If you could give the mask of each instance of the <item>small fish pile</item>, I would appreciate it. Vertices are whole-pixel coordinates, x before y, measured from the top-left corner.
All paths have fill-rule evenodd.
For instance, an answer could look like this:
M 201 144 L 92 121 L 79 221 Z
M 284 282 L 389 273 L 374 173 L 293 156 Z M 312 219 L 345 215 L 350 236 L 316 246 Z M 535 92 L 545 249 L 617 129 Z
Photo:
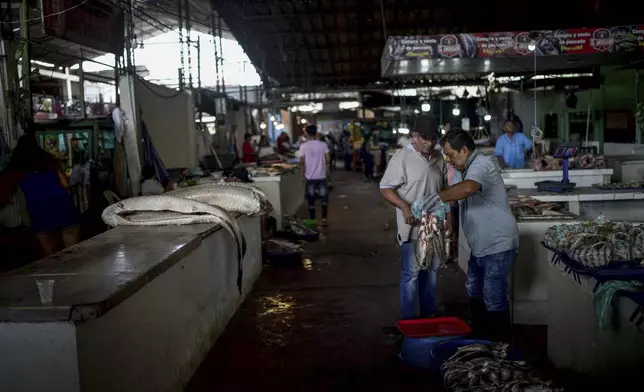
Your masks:
M 558 392 L 564 390 L 551 387 L 550 383 L 541 379 L 533 368 L 526 362 L 508 360 L 508 345 L 503 343 L 494 343 L 490 344 L 472 344 L 458 348 L 457 352 L 442 365 L 441 369 L 444 385 L 448 391 L 457 392 L 473 391 L 484 392 L 519 392 L 523 391 L 536 392 Z
M 439 258 L 442 264 L 449 260 L 451 254 L 450 250 L 451 244 L 451 232 L 447 229 L 445 219 L 440 219 L 434 214 L 429 214 L 425 212 L 422 217 L 420 229 L 418 235 L 416 250 L 416 259 L 422 269 L 428 269 L 432 259 L 432 255 L 436 254 Z
M 519 196 L 519 197 L 510 200 L 510 206 L 515 217 L 534 216 L 562 215 L 559 211 L 565 207 L 565 203 L 548 202 L 544 202 L 528 197 Z

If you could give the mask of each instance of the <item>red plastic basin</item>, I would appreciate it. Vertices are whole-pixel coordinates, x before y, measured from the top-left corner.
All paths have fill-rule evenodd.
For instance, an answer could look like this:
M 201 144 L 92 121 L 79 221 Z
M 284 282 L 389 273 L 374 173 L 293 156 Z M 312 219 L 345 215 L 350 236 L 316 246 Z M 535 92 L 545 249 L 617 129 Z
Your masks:
M 404 336 L 414 338 L 450 336 L 467 336 L 471 331 L 469 325 L 464 321 L 456 317 L 439 317 L 435 318 L 417 319 L 405 320 L 401 320 L 396 323 L 397 328 Z

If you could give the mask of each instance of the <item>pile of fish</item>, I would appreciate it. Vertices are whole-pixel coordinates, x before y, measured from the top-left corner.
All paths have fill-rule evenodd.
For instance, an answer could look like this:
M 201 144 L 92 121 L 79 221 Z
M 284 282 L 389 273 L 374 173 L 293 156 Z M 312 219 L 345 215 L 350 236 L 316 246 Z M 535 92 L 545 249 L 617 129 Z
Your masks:
M 445 220 L 438 217 L 434 214 L 430 214 L 425 212 L 422 217 L 418 237 L 416 249 L 416 259 L 419 264 L 421 269 L 428 269 L 431 263 L 433 255 L 437 255 L 442 264 L 446 262 L 450 259 L 451 233 L 446 224 Z
M 639 190 L 644 188 L 644 181 L 628 181 L 624 182 L 616 182 L 608 184 L 594 184 L 593 186 L 599 189 L 604 190 L 628 190 L 630 189 Z
M 158 196 L 147 196 L 135 197 L 123 200 L 109 206 L 102 212 L 102 219 L 108 226 L 146 226 L 179 225 L 202 223 L 210 223 L 219 224 L 233 236 L 238 255 L 238 269 L 237 284 L 240 291 L 243 276 L 242 261 L 246 251 L 245 241 L 235 218 L 231 213 L 238 213 L 252 216 L 270 211 L 272 207 L 262 191 L 247 184 L 235 183 L 235 185 L 230 184 L 213 184 L 191 187 L 177 190 Z
M 560 211 L 565 207 L 565 203 L 548 202 L 544 202 L 528 197 L 519 196 L 518 198 L 510 198 L 510 205 L 514 216 L 518 218 L 520 217 L 543 216 L 558 216 L 563 215 Z
M 461 347 L 442 365 L 441 369 L 444 385 L 448 391 L 457 392 L 473 391 L 488 392 L 556 392 L 564 390 L 554 388 L 547 382 L 541 379 L 536 372 L 528 363 L 521 361 L 513 361 L 508 359 L 508 345 L 501 343 L 493 343 L 489 344 L 473 344 Z

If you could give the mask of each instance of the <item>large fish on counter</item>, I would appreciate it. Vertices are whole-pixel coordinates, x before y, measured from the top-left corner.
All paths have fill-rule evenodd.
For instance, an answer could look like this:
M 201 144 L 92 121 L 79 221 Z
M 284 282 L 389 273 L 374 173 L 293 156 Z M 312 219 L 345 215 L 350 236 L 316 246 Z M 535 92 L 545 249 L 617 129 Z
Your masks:
M 201 223 L 208 223 L 219 224 L 232 235 L 236 245 L 238 257 L 238 270 L 237 283 L 240 293 L 243 275 L 243 266 L 242 261 L 246 251 L 246 243 L 235 218 L 227 211 L 220 207 L 195 200 L 166 195 L 148 196 L 135 197 L 123 200 L 109 206 L 102 212 L 102 219 L 108 225 L 113 227 L 120 226 L 145 226 L 178 225 Z
M 416 257 L 421 269 L 428 269 L 431 263 L 434 253 L 438 256 L 441 263 L 445 263 L 450 259 L 451 233 L 445 224 L 445 220 L 439 218 L 433 214 L 426 213 L 423 213 L 416 246 Z
M 210 205 L 214 205 L 222 208 L 230 212 L 235 212 L 251 216 L 269 212 L 272 208 L 266 197 L 262 191 L 256 188 L 251 188 L 226 184 L 206 184 L 178 189 L 167 193 L 165 195 L 173 196 L 202 202 Z

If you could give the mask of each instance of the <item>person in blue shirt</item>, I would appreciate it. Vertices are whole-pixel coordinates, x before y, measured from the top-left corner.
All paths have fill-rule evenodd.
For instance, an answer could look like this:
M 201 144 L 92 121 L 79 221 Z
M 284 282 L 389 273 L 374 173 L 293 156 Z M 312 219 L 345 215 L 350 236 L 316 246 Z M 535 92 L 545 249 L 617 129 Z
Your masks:
M 504 135 L 497 139 L 495 149 L 495 154 L 502 168 L 520 169 L 525 167 L 525 157 L 526 151 L 532 150 L 532 141 L 523 133 L 519 133 L 515 132 L 515 126 L 513 122 L 508 120 L 504 124 Z

